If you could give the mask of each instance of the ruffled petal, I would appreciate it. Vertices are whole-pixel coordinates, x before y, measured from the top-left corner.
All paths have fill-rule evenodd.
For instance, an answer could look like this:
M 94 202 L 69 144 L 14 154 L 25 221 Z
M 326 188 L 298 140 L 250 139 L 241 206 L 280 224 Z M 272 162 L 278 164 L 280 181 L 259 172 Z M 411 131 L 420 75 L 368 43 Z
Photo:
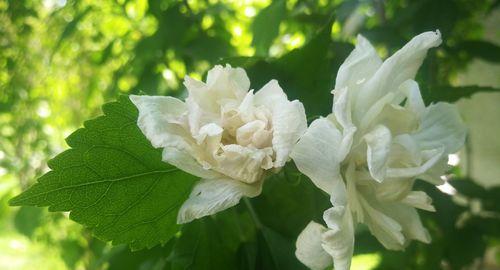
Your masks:
M 403 229 L 399 223 L 395 220 L 387 215 L 378 208 L 379 204 L 376 199 L 370 198 L 371 196 L 365 193 L 364 196 L 359 196 L 359 200 L 364 211 L 364 223 L 367 225 L 371 232 L 378 240 L 382 245 L 388 249 L 399 250 L 403 248 L 405 243 L 405 238 L 402 231 Z
M 130 99 L 138 109 L 139 113 L 137 123 L 142 132 L 155 148 L 159 148 L 169 146 L 175 146 L 179 148 L 188 148 L 192 140 L 190 137 L 189 132 L 179 123 L 179 119 L 187 112 L 187 107 L 185 103 L 175 98 L 166 96 L 143 96 L 131 95 Z
M 321 118 L 312 122 L 310 126 L 293 149 L 291 156 L 299 170 L 311 179 L 315 185 L 324 191 L 330 194 L 334 187 L 335 181 L 342 181 L 340 177 L 340 164 L 336 152 L 339 147 L 342 138 L 339 131 L 329 119 Z
M 368 79 L 372 76 L 382 63 L 382 61 L 369 41 L 361 35 L 357 35 L 357 43 L 355 48 L 340 67 L 337 74 L 336 80 L 335 89 L 340 89 L 346 87 L 352 90 L 359 84 Z
M 296 242 L 296 250 L 295 254 L 299 261 L 301 262 L 309 268 L 315 270 L 323 270 L 328 267 L 332 265 L 332 257 L 327 253 L 325 251 L 322 246 L 322 235 L 327 229 L 323 226 L 315 222 L 311 221 L 306 227 L 299 235 Z
M 177 223 L 180 224 L 187 223 L 195 219 L 214 214 L 236 205 L 243 196 L 254 197 L 261 194 L 262 182 L 259 182 L 252 185 L 246 184 L 239 181 L 228 179 L 202 179 L 194 187 L 189 197 L 180 208 L 177 218 Z
M 270 147 L 262 149 L 258 149 L 253 147 L 244 147 L 240 145 L 233 144 L 222 146 L 220 153 L 217 154 L 216 158 L 218 165 L 213 169 L 232 179 L 247 183 L 254 183 L 260 181 L 262 178 L 264 170 L 272 168 L 272 150 Z
M 353 125 L 351 117 L 351 106 L 350 104 L 348 88 L 344 87 L 334 91 L 334 98 L 333 113 L 330 117 L 334 116 L 335 120 L 339 123 L 342 128 L 342 140 L 341 147 L 337 150 L 339 162 L 344 160 L 351 148 L 353 141 L 354 133 L 356 132 L 357 128 Z
M 229 79 L 232 81 L 231 83 L 237 86 L 238 90 L 241 90 L 245 92 L 249 91 L 250 85 L 250 81 L 244 69 L 237 67 L 233 68 L 228 64 L 224 67 L 220 65 L 216 65 L 215 67 L 208 71 L 207 78 L 207 85 L 216 85 L 219 83 L 224 82 Z
M 387 127 L 380 125 L 364 136 L 365 140 L 367 144 L 367 157 L 368 167 L 371 175 L 376 181 L 381 182 L 383 181 L 386 175 L 387 167 L 387 162 L 389 159 L 389 155 L 391 147 L 391 133 Z
M 403 233 L 406 239 L 406 243 L 412 239 L 420 241 L 424 243 L 431 243 L 431 238 L 429 232 L 424 228 L 417 211 L 412 207 L 402 204 L 388 203 L 383 205 L 383 211 L 389 216 L 395 220 L 401 225 Z M 405 246 L 401 246 L 402 249 Z
M 386 60 L 384 62 L 376 72 L 362 87 L 357 97 L 355 109 L 356 119 L 360 119 L 373 104 L 388 93 L 398 91 L 399 87 L 404 81 L 414 78 L 427 53 L 430 48 L 438 46 L 441 42 L 441 35 L 439 31 L 434 32 L 425 32 L 415 37 L 402 48 Z
M 419 117 L 424 113 L 425 109 L 425 105 L 418 85 L 416 81 L 412 80 L 407 80 L 400 87 L 404 94 L 406 95 L 407 99 L 405 106 L 408 108 Z
M 440 102 L 436 104 L 433 104 L 427 107 L 422 117 L 422 122 L 418 131 L 412 135 L 415 140 L 417 140 L 422 149 L 434 149 L 444 146 L 444 154 L 456 153 L 464 144 L 467 130 L 457 110 L 456 106 L 446 103 Z
M 244 70 L 240 68 L 233 68 L 229 65 L 222 67 L 221 65 L 217 65 L 208 72 L 206 85 L 187 76 L 186 75 L 184 82 L 189 94 L 188 99 L 192 99 L 202 110 L 211 113 L 219 113 L 221 104 L 221 102 L 226 102 L 229 100 L 242 100 L 249 90 L 250 82 Z
M 351 211 L 347 205 L 347 200 L 348 202 L 346 187 L 343 181 L 339 180 L 334 182 L 333 189 L 330 194 L 331 194 L 330 200 L 333 206 L 333 207 L 325 211 L 323 215 L 323 218 L 327 225 L 328 229 L 322 236 L 322 245 L 325 251 L 332 256 L 335 270 L 349 270 L 354 247 L 354 226 Z M 352 168 L 350 168 L 348 174 L 352 173 Z
M 413 207 L 432 212 L 436 211 L 434 206 L 432 204 L 432 198 L 429 197 L 425 192 L 421 191 L 411 191 L 401 202 L 409 206 Z
M 178 149 L 174 147 L 164 147 L 162 154 L 162 160 L 184 171 L 201 178 L 213 179 L 214 178 L 220 178 L 222 175 L 218 173 L 211 170 L 206 169 L 200 164 L 188 153 L 184 151 Z
M 421 152 L 424 157 L 425 162 L 418 166 L 413 167 L 399 168 L 387 168 L 387 177 L 394 178 L 407 178 L 416 177 L 424 174 L 428 171 L 432 169 L 442 159 L 444 152 L 444 148 L 442 147 L 437 149 L 427 150 Z
M 274 111 L 272 119 L 273 123 L 273 135 L 272 142 L 273 148 L 276 154 L 274 166 L 278 168 L 283 166 L 288 161 L 290 152 L 307 128 L 307 121 L 304 107 L 302 103 L 295 99 L 294 101 L 283 104 Z
M 413 186 L 414 180 L 405 178 L 406 179 L 387 179 L 383 182 L 375 185 L 375 195 L 378 201 L 383 201 L 394 202 L 399 201 L 408 196 L 411 191 Z
M 276 104 L 287 102 L 287 96 L 279 85 L 277 80 L 271 80 L 258 91 L 254 94 L 254 101 L 256 106 L 262 105 L 267 107 L 273 109 Z
M 354 247 L 354 230 L 353 221 L 350 210 L 344 206 L 339 205 L 326 210 L 323 217 L 329 228 L 322 236 L 322 246 L 325 251 L 332 256 L 335 270 L 349 270 L 350 268 Z

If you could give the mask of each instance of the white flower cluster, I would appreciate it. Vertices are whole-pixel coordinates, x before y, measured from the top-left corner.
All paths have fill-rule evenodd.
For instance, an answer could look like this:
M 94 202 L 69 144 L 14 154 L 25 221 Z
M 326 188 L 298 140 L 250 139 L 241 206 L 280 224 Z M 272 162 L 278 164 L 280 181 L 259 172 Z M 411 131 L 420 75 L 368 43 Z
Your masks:
M 414 38 L 400 50 L 382 62 L 372 45 L 359 35 L 356 47 L 338 71 L 334 93 L 332 113 L 326 117 L 314 120 L 308 129 L 303 105 L 298 101 L 290 101 L 274 79 L 254 94 L 245 71 L 239 68 L 217 66 L 208 72 L 206 84 L 186 76 L 184 83 L 189 94 L 185 101 L 166 96 L 130 96 L 139 111 L 138 125 L 155 148 L 163 148 L 163 160 L 183 170 L 201 178 L 178 213 L 178 223 L 185 223 L 236 205 L 243 196 L 254 197 L 260 194 L 263 182 L 267 174 L 277 172 L 291 157 L 300 171 L 309 177 L 316 186 L 330 195 L 332 207 L 324 212 L 326 227 L 312 221 L 298 237 L 296 254 L 299 260 L 312 269 L 324 269 L 333 264 L 336 270 L 349 270 L 354 246 L 354 228 L 356 223 L 364 223 L 378 240 L 388 249 L 403 249 L 412 238 L 427 243 L 432 239 L 421 223 L 416 208 L 434 212 L 430 199 L 423 191 L 411 191 L 416 178 L 435 184 L 442 183 L 440 177 L 446 169 L 448 154 L 458 151 L 465 141 L 466 129 L 455 107 L 446 103 L 437 103 L 426 107 L 414 78 L 428 50 L 442 43 L 439 31 L 424 33 Z

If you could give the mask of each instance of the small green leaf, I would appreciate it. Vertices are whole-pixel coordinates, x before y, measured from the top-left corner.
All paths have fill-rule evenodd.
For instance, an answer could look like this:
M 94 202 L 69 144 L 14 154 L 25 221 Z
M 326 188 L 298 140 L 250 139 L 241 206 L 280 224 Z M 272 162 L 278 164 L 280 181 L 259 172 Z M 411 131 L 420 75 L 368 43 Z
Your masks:
M 10 201 L 11 205 L 49 206 L 49 211 L 71 211 L 70 218 L 75 221 L 91 228 L 96 237 L 116 244 L 127 243 L 134 249 L 148 248 L 160 243 L 166 243 L 178 230 L 176 219 L 179 208 L 188 196 L 194 182 L 195 177 L 161 161 L 161 150 L 153 148 L 136 125 L 137 111 L 126 95 L 122 96 L 118 102 L 109 103 L 103 106 L 104 116 L 85 122 L 84 127 L 75 132 L 66 139 L 71 148 L 57 156 L 48 163 L 51 170 L 40 178 L 36 184 Z
M 86 9 L 74 17 L 75 18 L 66 25 L 57 41 L 56 45 L 54 47 L 52 54 L 54 54 L 58 51 L 64 40 L 71 36 L 76 30 L 78 25 L 86 16 L 92 9 L 93 8 L 89 5 Z
M 274 1 L 268 6 L 259 12 L 252 24 L 253 37 L 252 44 L 256 49 L 256 55 L 264 56 L 268 55 L 268 51 L 274 40 L 279 34 L 279 28 L 280 24 L 284 17 L 286 13 L 286 4 L 284 0 L 278 0 Z

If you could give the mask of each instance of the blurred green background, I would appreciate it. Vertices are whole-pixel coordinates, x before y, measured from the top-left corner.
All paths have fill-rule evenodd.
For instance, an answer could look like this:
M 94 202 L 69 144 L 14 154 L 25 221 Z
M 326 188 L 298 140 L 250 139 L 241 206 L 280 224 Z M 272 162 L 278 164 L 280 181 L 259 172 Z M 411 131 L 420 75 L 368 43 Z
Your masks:
M 446 100 L 454 101 L 477 91 L 470 99 L 462 99 L 457 103 L 470 131 L 465 151 L 452 157 L 451 184 L 440 189 L 424 186 L 434 199 L 439 213 L 421 214 L 434 239 L 431 245 L 412 243 L 405 252 L 386 252 L 364 230 L 358 234 L 353 269 L 500 269 L 500 189 L 495 187 L 500 183 L 500 93 L 495 93 L 500 85 L 500 0 L 425 0 L 421 1 L 371 0 L 240 0 L 107 0 L 0 0 L 0 269 L 164 269 L 168 247 L 132 253 L 124 246 L 113 247 L 96 239 L 83 227 L 69 220 L 66 213 L 48 213 L 46 209 L 28 207 L 12 208 L 7 206 L 7 200 L 25 189 L 47 170 L 46 161 L 66 148 L 64 138 L 88 119 L 100 115 L 100 105 L 115 98 L 121 93 L 139 93 L 184 96 L 182 80 L 185 75 L 200 79 L 216 63 L 230 63 L 247 68 L 256 90 L 264 80 L 275 77 L 291 82 L 289 96 L 301 99 L 314 114 L 327 114 L 331 104 L 329 91 L 338 68 L 352 48 L 356 36 L 359 32 L 372 41 L 381 55 L 387 57 L 419 32 L 440 29 L 444 42 L 439 49 L 431 51 L 417 77 L 427 101 Z

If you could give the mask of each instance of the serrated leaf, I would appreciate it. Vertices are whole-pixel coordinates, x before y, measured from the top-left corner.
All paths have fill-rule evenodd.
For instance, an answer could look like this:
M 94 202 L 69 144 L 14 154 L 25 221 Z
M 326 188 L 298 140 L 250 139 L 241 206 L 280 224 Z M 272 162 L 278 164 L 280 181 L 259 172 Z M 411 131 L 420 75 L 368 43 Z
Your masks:
M 161 150 L 153 148 L 136 125 L 137 111 L 126 95 L 122 96 L 118 102 L 109 103 L 103 106 L 104 115 L 84 123 L 84 128 L 79 129 L 67 138 L 67 144 L 72 147 L 48 162 L 51 170 L 40 178 L 37 183 L 10 201 L 11 205 L 49 206 L 49 211 L 71 211 L 70 218 L 75 221 L 91 228 L 96 237 L 115 244 L 128 243 L 132 249 L 140 249 L 167 242 L 178 230 L 176 219 L 178 210 L 187 197 L 196 178 L 172 166 L 161 161 Z

